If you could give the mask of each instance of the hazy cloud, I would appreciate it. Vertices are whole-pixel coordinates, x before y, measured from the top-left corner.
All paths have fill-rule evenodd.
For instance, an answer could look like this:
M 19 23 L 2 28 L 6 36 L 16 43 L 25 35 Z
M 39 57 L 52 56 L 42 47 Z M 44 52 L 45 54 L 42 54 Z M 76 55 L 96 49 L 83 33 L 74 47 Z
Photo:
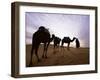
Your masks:
M 38 28 L 40 26 L 44 26 L 49 29 L 50 33 L 53 34 L 53 33 L 61 38 L 65 37 L 63 36 L 68 36 L 72 38 L 74 37 L 78 37 L 80 41 L 82 47 L 89 47 L 89 28 L 90 24 L 89 26 L 90 22 L 89 24 L 90 20 L 90 16 L 89 15 L 85 15 L 69 14 L 59 14 L 39 13 L 30 12 L 26 12 L 25 16 L 26 34 L 26 44 L 30 44 L 31 43 L 32 35 Z

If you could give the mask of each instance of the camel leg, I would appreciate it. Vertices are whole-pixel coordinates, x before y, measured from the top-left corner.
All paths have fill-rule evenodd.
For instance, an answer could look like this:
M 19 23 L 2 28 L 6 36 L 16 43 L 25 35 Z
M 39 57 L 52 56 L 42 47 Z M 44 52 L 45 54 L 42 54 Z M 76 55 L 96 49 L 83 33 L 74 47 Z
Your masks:
M 61 47 L 61 51 L 63 51 L 63 46 L 64 42 L 62 40 Z
M 54 52 L 55 50 L 56 44 L 54 42 Z
M 54 41 L 54 49 L 55 49 L 57 45 L 56 41 Z
M 39 63 L 40 60 L 38 54 L 38 50 L 39 46 L 37 46 L 35 50 L 35 54 L 37 57 Z
M 70 43 L 68 43 L 68 45 L 67 49 L 69 50 Z
M 43 58 L 46 56 L 44 55 L 46 50 L 46 44 L 44 42 L 44 49 L 42 57 Z
M 62 56 L 64 56 L 64 50 L 65 52 L 64 47 L 64 45 L 63 47 L 64 43 L 62 40 L 61 47 Z
M 60 46 L 59 48 L 60 45 L 58 43 L 57 47 L 58 45 L 58 49 L 60 52 Z
M 57 47 L 57 43 L 54 43 L 54 52 L 53 52 L 55 55 Z
M 62 40 L 61 47 L 63 47 L 64 42 Z
M 31 56 L 29 66 L 33 65 L 32 64 L 32 60 L 33 52 L 33 45 L 31 51 Z
M 48 47 L 50 43 L 49 43 L 47 44 L 46 45 L 46 49 L 45 54 L 45 58 L 47 58 L 47 53 Z
M 55 42 L 54 44 L 54 51 L 55 49 Z

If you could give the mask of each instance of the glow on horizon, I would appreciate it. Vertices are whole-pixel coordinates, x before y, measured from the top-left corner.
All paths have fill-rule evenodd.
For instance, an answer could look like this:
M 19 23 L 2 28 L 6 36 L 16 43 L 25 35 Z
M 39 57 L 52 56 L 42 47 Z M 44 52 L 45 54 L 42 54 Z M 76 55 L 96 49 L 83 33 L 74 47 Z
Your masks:
M 37 31 L 37 30 L 40 26 L 44 26 L 49 30 L 51 34 L 54 34 L 62 39 L 63 37 L 68 36 L 72 39 L 73 37 L 77 37 L 80 41 L 81 48 L 82 47 L 89 47 L 89 25 L 90 27 L 89 22 L 90 17 L 89 15 L 85 15 L 69 14 L 56 14 L 42 13 L 26 12 L 25 14 L 25 18 L 26 34 L 26 44 L 31 44 L 32 42 L 32 34 Z M 76 43 L 71 43 L 71 46 L 74 46 L 75 44 Z

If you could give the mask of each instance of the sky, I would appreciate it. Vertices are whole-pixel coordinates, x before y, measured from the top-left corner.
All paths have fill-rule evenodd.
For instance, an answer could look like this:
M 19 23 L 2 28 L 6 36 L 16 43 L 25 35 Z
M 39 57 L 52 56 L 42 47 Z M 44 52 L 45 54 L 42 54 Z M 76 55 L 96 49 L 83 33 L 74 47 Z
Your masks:
M 32 42 L 32 37 L 33 33 L 37 31 L 40 26 L 44 26 L 49 30 L 50 34 L 54 34 L 62 39 L 63 37 L 67 37 L 68 36 L 72 39 L 73 37 L 77 37 L 78 38 L 80 42 L 80 46 L 83 47 L 89 47 L 89 32 L 90 34 L 89 30 L 90 24 L 89 26 L 90 21 L 90 17 L 89 15 L 77 14 L 66 14 L 56 13 L 58 14 L 54 13 L 44 13 L 30 12 L 26 12 L 25 15 L 25 29 L 26 27 L 25 32 L 26 30 L 25 34 L 26 33 L 25 39 L 26 37 L 26 44 L 31 44 Z M 75 42 L 74 42 L 70 44 L 72 45 L 70 46 L 75 46 Z

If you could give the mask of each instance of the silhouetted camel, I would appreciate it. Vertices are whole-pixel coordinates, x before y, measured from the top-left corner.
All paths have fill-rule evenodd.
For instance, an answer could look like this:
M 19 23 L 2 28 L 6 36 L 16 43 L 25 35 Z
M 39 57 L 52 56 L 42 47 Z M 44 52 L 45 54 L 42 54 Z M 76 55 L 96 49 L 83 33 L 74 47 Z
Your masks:
M 76 48 L 79 48 L 80 47 L 80 43 L 77 37 L 76 40 Z
M 54 36 L 53 34 L 51 39 L 50 37 L 50 33 L 44 26 L 40 26 L 38 30 L 33 34 L 32 41 L 32 46 L 31 53 L 31 57 L 29 65 L 30 67 L 32 64 L 32 63 L 33 49 L 35 52 L 35 54 L 38 60 L 39 63 L 40 60 L 38 54 L 38 50 L 40 43 L 44 43 L 44 49 L 42 57 L 47 58 L 47 50 L 50 43 L 53 39 L 54 37 Z
M 64 43 L 68 43 L 67 49 L 69 50 L 70 42 L 72 42 L 77 38 L 74 37 L 71 41 L 70 37 L 64 37 L 62 40 L 61 47 L 62 45 L 62 48 Z
M 56 46 L 58 46 L 58 48 L 61 40 L 60 38 L 55 36 L 54 39 L 54 50 Z

